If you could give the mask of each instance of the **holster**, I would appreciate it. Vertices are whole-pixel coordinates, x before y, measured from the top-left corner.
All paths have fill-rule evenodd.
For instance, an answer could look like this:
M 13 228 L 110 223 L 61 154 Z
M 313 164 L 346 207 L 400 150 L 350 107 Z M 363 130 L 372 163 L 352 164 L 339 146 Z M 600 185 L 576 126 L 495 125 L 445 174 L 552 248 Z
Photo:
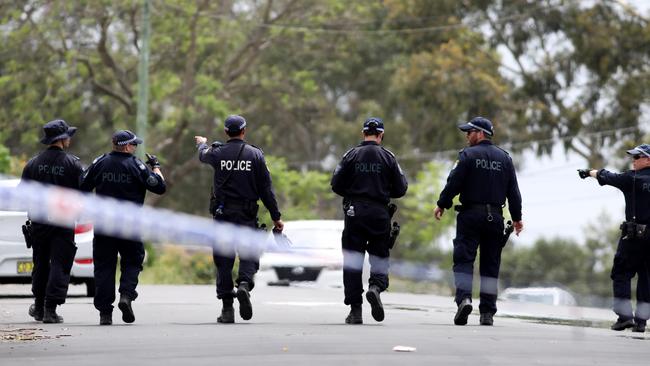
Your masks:
M 619 227 L 621 231 L 622 235 L 622 239 L 626 240 L 631 239 L 641 239 L 645 240 L 650 239 L 650 228 L 645 224 L 639 224 L 635 222 L 631 221 L 624 221 Z
M 33 228 L 31 220 L 27 220 L 23 226 L 22 224 L 22 230 L 25 240 L 26 246 L 28 249 L 32 247 L 33 246 L 34 236 Z

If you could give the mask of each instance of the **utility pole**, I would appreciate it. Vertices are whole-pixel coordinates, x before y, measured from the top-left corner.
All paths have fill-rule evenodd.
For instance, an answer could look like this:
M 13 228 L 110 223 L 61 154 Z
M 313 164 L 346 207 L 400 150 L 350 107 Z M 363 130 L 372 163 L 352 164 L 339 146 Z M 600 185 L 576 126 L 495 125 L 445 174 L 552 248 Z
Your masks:
M 142 42 L 140 50 L 140 57 L 138 71 L 138 100 L 137 107 L 136 134 L 145 141 L 143 143 L 138 150 L 137 154 L 142 160 L 146 151 L 147 135 L 148 96 L 149 94 L 149 77 L 148 73 L 149 55 L 150 25 L 150 0 L 143 0 L 142 31 Z

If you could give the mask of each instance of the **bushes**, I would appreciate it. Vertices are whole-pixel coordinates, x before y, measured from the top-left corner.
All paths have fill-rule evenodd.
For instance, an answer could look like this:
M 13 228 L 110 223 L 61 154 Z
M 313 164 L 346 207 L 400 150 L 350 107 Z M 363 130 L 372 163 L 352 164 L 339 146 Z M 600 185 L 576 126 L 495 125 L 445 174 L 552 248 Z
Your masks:
M 170 245 L 156 246 L 147 245 L 147 260 L 145 264 L 145 268 L 140 277 L 141 283 L 154 284 L 215 284 L 216 270 L 212 258 L 212 254 L 208 251 L 202 249 L 198 250 L 189 250 L 183 247 Z

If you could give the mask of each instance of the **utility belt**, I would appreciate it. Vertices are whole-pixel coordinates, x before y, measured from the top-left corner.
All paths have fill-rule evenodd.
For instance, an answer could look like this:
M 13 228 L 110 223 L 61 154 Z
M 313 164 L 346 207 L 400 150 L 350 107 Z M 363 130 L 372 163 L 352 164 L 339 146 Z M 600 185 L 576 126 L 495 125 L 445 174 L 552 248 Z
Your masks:
M 348 207 L 351 205 L 355 202 L 365 203 L 373 206 L 383 208 L 388 210 L 389 209 L 389 205 L 387 203 L 371 199 L 366 197 L 352 196 L 347 196 L 349 197 L 345 197 L 343 201 L 344 207 Z
M 498 205 L 490 204 L 463 204 L 454 206 L 454 210 L 457 212 L 464 212 L 471 211 L 483 213 L 486 213 L 488 221 L 493 221 L 493 215 L 496 214 L 503 216 L 503 207 Z
M 248 200 L 236 200 L 227 199 L 223 200 L 215 200 L 214 207 L 213 215 L 216 216 L 223 215 L 224 209 L 235 210 L 240 210 L 252 216 L 256 216 L 258 212 L 259 207 L 256 201 Z M 211 203 L 211 209 L 213 206 Z
M 624 221 L 619 227 L 622 233 L 622 239 L 626 240 L 629 239 L 650 239 L 650 225 L 642 224 L 637 223 L 632 221 Z

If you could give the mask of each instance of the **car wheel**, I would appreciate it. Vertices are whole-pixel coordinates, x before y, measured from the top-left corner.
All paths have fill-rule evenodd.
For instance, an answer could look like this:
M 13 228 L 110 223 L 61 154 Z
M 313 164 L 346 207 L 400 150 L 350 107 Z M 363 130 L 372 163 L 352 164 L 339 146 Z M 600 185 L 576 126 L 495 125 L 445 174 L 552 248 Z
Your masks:
M 86 296 L 89 297 L 94 297 L 96 292 L 95 281 L 94 279 L 89 279 L 85 281 L 86 289 Z
M 300 281 L 316 281 L 323 267 L 273 267 L 279 280 Z

